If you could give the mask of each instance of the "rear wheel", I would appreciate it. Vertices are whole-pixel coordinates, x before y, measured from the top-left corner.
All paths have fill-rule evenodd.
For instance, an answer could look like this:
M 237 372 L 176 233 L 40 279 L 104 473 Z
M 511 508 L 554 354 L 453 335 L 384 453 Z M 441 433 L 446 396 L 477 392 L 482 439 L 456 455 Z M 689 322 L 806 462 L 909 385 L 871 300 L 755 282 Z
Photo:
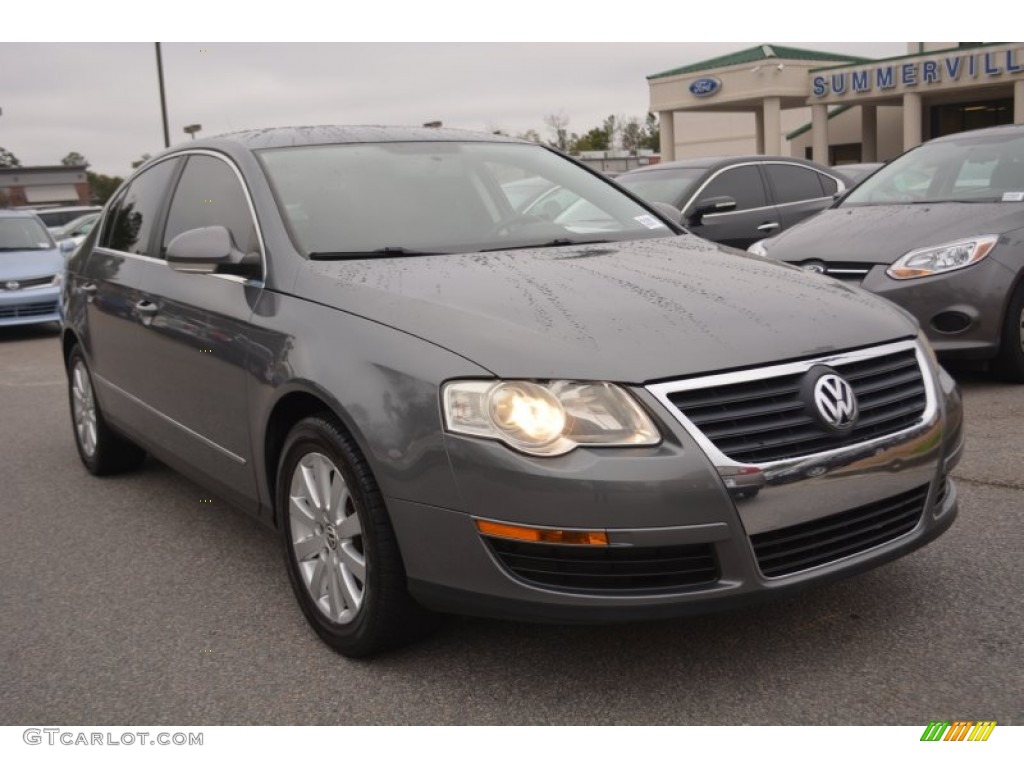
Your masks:
M 139 467 L 145 458 L 146 452 L 108 427 L 96 399 L 91 376 L 80 347 L 76 344 L 70 353 L 68 363 L 69 399 L 76 445 L 82 462 L 91 474 L 104 475 L 133 470 Z
M 407 592 L 405 571 L 381 494 L 367 464 L 355 444 L 328 413 L 301 420 L 289 434 L 282 453 L 277 480 L 277 499 L 287 568 L 294 592 L 308 621 L 327 644 L 344 655 L 354 657 L 366 656 L 413 641 L 431 628 L 437 619 L 414 602 Z
M 994 368 L 997 373 L 1007 380 L 1018 383 L 1024 383 L 1024 280 L 1018 286 L 1010 303 L 1004 321 L 1000 351 L 994 363 Z

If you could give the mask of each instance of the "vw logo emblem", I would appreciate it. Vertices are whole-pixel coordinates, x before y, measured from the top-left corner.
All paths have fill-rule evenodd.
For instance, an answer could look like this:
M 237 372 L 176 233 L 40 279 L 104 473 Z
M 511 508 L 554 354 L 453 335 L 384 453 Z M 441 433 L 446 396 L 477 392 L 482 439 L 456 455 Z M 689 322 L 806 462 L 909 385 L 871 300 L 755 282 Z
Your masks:
M 840 376 L 833 374 L 825 374 L 816 381 L 813 390 L 813 397 L 815 406 L 824 422 L 829 426 L 838 430 L 845 430 L 852 427 L 857 417 L 858 411 L 856 397 L 850 384 Z
M 9 281 L 5 283 L 5 288 L 8 290 L 16 290 L 20 288 L 20 283 L 16 281 Z

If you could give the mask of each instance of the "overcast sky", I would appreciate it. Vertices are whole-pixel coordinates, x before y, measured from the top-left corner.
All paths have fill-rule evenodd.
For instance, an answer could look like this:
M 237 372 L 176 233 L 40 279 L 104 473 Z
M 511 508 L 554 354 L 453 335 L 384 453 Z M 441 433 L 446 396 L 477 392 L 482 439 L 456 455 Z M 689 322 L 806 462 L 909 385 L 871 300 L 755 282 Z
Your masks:
M 643 117 L 648 107 L 647 75 L 751 46 L 747 43 L 164 43 L 163 54 L 171 144 L 189 140 L 182 127 L 195 123 L 202 124 L 202 136 L 255 127 L 320 124 L 416 124 L 439 119 L 447 126 L 519 133 L 531 128 L 546 136 L 544 116 L 561 110 L 570 117 L 569 131 L 583 133 L 610 114 Z M 164 148 L 153 43 L 1 43 L 0 56 L 0 146 L 12 151 L 24 165 L 57 164 L 71 150 L 83 154 L 97 172 L 125 176 L 135 158 Z M 906 43 L 793 43 L 797 46 L 874 57 L 904 54 Z

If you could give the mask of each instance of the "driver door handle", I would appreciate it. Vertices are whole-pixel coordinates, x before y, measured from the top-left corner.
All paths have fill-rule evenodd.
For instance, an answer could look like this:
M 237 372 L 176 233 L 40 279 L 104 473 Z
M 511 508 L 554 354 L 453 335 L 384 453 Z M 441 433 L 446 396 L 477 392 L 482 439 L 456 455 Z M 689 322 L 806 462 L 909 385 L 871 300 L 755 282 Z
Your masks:
M 158 305 L 145 299 L 135 303 L 135 308 L 139 315 L 145 317 L 151 317 L 158 312 Z
M 761 225 L 757 227 L 758 231 L 765 232 L 773 230 L 779 228 L 780 224 L 777 222 L 770 222 Z

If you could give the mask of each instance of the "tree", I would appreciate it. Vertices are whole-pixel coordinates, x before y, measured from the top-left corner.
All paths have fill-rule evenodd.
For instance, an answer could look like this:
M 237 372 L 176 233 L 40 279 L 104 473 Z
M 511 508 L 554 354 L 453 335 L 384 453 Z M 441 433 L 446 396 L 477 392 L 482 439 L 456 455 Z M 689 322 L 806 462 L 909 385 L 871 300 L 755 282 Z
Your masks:
M 145 164 L 152 157 L 149 153 L 145 153 L 137 160 L 132 162 L 131 166 L 133 170 L 138 168 Z
M 648 149 L 657 152 L 661 150 L 660 130 L 660 125 L 656 116 L 652 113 L 648 112 L 645 122 L 642 139 L 640 145 L 641 148 Z
M 108 176 L 87 171 L 86 175 L 90 190 L 90 196 L 92 204 L 103 205 L 110 198 L 123 181 L 122 177 L 114 176 Z
M 645 135 L 644 129 L 641 125 L 639 119 L 635 117 L 631 117 L 622 123 L 620 130 L 620 138 L 622 149 L 634 154 L 640 147 Z
M 570 149 L 573 154 L 578 154 L 585 151 L 605 151 L 610 148 L 609 135 L 607 131 L 604 127 L 596 127 L 591 129 L 581 137 L 574 134 Z
M 542 143 L 542 139 L 536 130 L 532 129 L 529 129 L 524 132 L 517 135 L 517 138 L 539 144 Z
M 606 149 L 610 150 L 615 148 L 616 139 L 621 127 L 621 120 L 618 120 L 615 115 L 610 115 L 603 121 L 602 130 L 607 137 L 607 145 Z
M 549 145 L 564 152 L 569 151 L 570 147 L 570 137 L 568 131 L 569 118 L 563 110 L 558 112 L 546 115 L 544 121 L 550 132 Z
M 11 152 L 0 146 L 0 167 L 21 167 L 21 164 L 17 157 Z
M 72 151 L 61 160 L 61 164 L 65 166 L 88 166 L 89 164 L 85 157 L 78 152 Z

